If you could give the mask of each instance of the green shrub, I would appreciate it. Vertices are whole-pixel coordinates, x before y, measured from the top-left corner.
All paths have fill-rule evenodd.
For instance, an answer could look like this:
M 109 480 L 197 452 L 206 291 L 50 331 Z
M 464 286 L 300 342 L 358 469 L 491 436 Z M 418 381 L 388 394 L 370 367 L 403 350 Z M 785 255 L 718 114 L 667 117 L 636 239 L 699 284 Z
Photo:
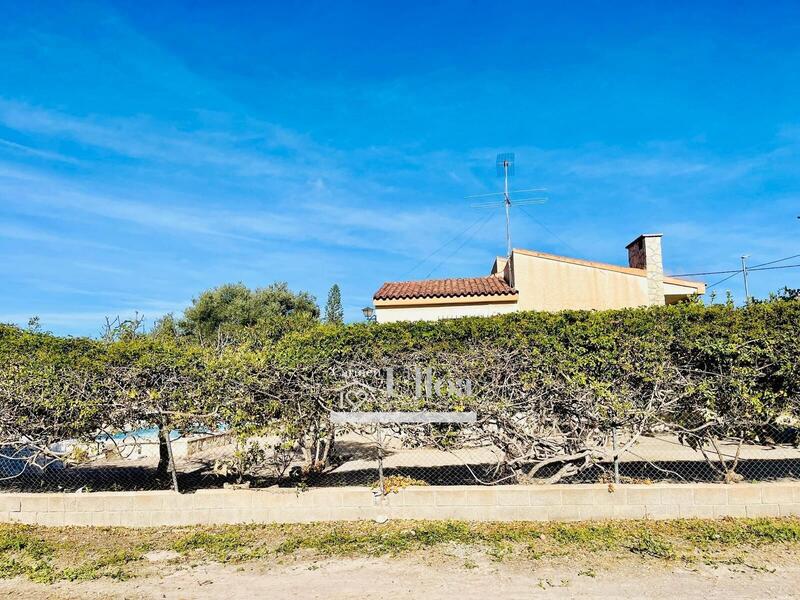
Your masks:
M 66 438 L 88 438 L 129 425 L 186 429 L 225 423 L 245 433 L 276 432 L 305 452 L 309 470 L 325 467 L 335 438 L 327 416 L 348 388 L 367 409 L 406 410 L 410 409 L 475 410 L 479 416 L 476 427 L 430 426 L 409 434 L 417 443 L 453 447 L 480 439 L 495 444 L 505 453 L 505 471 L 533 477 L 541 466 L 557 463 L 560 476 L 572 474 L 592 463 L 592 447 L 603 441 L 613 427 L 624 427 L 639 435 L 657 426 L 676 431 L 684 442 L 706 453 L 709 444 L 724 437 L 753 442 L 773 434 L 782 424 L 797 425 L 800 413 L 800 300 L 779 298 L 746 306 L 689 304 L 609 311 L 518 312 L 494 317 L 408 323 L 335 325 L 319 324 L 291 332 L 270 343 L 203 346 L 169 335 L 134 335 L 112 341 L 60 337 L 0 325 L 0 441 L 17 445 L 22 437 L 39 449 Z M 431 369 L 436 394 L 415 395 L 414 369 Z M 724 478 L 735 472 L 737 462 L 707 455 Z M 395 393 L 390 399 L 384 392 L 385 368 L 396 370 Z M 459 391 L 441 383 L 469 379 L 471 388 Z M 552 447 L 552 431 L 562 431 L 565 441 Z

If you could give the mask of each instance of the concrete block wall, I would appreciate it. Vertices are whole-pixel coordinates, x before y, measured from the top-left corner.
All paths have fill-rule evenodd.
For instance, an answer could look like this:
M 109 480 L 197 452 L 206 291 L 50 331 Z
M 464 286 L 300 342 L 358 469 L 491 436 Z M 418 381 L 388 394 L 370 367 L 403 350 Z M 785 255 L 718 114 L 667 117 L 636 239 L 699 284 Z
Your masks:
M 489 487 L 470 486 L 409 487 L 380 500 L 369 487 L 322 488 L 299 491 L 287 488 L 259 490 L 202 490 L 192 494 L 178 494 L 167 491 L 145 492 L 109 492 L 74 494 L 0 494 L 0 521 L 59 526 L 85 525 L 143 527 L 251 523 L 296 523 L 320 521 L 375 519 L 382 516 L 391 519 L 459 519 L 475 521 L 649 519 L 787 516 L 800 516 L 800 483 L 784 483 L 609 485 L 605 484 Z

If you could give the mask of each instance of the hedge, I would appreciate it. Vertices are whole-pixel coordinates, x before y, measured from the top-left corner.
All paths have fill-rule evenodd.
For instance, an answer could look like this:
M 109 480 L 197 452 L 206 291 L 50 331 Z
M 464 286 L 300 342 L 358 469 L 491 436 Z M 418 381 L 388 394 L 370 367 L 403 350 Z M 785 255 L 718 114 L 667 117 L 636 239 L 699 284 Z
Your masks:
M 362 406 L 373 408 L 476 410 L 479 423 L 469 428 L 427 426 L 396 428 L 408 440 L 432 446 L 490 443 L 503 450 L 503 473 L 533 476 L 543 466 L 557 462 L 566 476 L 590 464 L 612 429 L 624 427 L 635 436 L 655 429 L 672 431 L 705 455 L 709 442 L 730 437 L 743 443 L 760 441 L 778 429 L 796 425 L 800 411 L 800 300 L 778 299 L 737 308 L 729 304 L 706 306 L 698 302 L 669 306 L 608 311 L 521 312 L 493 317 L 392 324 L 320 325 L 286 336 L 265 348 L 244 344 L 221 348 L 199 347 L 174 338 L 139 336 L 109 343 L 85 338 L 63 338 L 0 325 L 0 441 L 8 446 L 25 444 L 47 453 L 48 445 L 67 438 L 88 438 L 132 426 L 188 429 L 225 423 L 244 432 L 271 430 L 305 451 L 309 463 L 326 462 L 334 439 L 328 411 L 347 395 L 356 394 Z M 438 393 L 416 395 L 417 371 L 429 369 Z M 730 477 L 737 465 L 719 456 L 712 460 L 721 476 Z M 392 398 L 385 394 L 386 368 L 398 374 Z M 470 380 L 468 393 L 441 382 Z

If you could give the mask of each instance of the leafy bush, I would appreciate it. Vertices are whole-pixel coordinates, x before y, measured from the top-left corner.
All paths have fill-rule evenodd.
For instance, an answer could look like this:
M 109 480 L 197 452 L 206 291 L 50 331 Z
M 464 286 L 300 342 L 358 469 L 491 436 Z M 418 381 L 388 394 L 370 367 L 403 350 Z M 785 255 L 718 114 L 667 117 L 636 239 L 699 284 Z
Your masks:
M 240 283 L 223 285 L 200 294 L 184 312 L 184 317 L 176 322 L 170 315 L 158 323 L 157 334 L 170 333 L 187 336 L 196 343 L 207 345 L 263 340 L 276 340 L 291 331 L 302 330 L 315 324 L 319 316 L 319 309 L 313 296 L 305 292 L 296 293 L 290 290 L 286 283 L 280 282 L 263 288 L 251 289 Z
M 89 438 L 133 424 L 186 430 L 225 423 L 243 434 L 277 433 L 292 447 L 304 452 L 308 472 L 327 467 L 336 440 L 328 412 L 344 400 L 358 402 L 363 410 L 475 410 L 479 419 L 473 427 L 437 425 L 395 427 L 395 433 L 409 443 L 445 448 L 491 443 L 503 452 L 495 476 L 523 480 L 554 464 L 553 481 L 589 466 L 614 427 L 626 428 L 635 437 L 657 429 L 677 432 L 683 442 L 703 453 L 722 478 L 735 479 L 736 462 L 713 450 L 719 440 L 761 441 L 787 424 L 797 426 L 800 409 L 800 300 L 784 297 L 745 306 L 691 304 L 600 312 L 516 313 L 493 317 L 410 323 L 336 325 L 319 324 L 291 332 L 272 342 L 205 345 L 170 335 L 135 335 L 109 341 L 59 337 L 0 325 L 0 443 L 33 447 L 44 454 L 51 443 L 69 438 Z M 386 395 L 386 369 L 394 370 L 394 394 Z M 417 394 L 421 372 L 427 393 Z

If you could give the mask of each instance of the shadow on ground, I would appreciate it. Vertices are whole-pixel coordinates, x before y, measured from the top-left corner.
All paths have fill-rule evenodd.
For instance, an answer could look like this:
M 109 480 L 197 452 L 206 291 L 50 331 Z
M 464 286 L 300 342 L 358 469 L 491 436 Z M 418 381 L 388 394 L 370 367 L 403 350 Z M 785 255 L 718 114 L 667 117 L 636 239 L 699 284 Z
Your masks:
M 99 467 L 32 468 L 12 478 L 0 481 L 0 490 L 10 492 L 73 492 L 82 488 L 88 491 L 114 491 L 171 489 L 172 479 L 157 478 L 155 468 L 135 465 L 115 465 Z M 482 483 L 514 484 L 517 480 L 494 473 L 494 464 L 464 464 L 441 466 L 407 466 L 384 469 L 384 476 L 401 475 L 433 485 L 471 485 Z M 684 461 L 634 462 L 620 463 L 620 477 L 626 482 L 666 481 L 673 482 L 719 482 L 719 475 L 705 463 L 697 461 Z M 335 469 L 330 472 L 283 478 L 267 477 L 250 479 L 251 487 L 267 487 L 272 486 L 293 487 L 301 483 L 312 487 L 353 486 L 375 485 L 378 479 L 377 463 L 364 468 L 341 470 Z M 800 479 L 800 459 L 751 459 L 740 461 L 737 471 L 745 480 L 769 481 L 773 480 Z M 211 464 L 196 463 L 194 471 L 178 473 L 180 491 L 190 491 L 206 488 L 219 488 L 236 480 L 211 473 Z M 602 463 L 593 466 L 578 475 L 562 480 L 561 483 L 587 483 L 611 481 L 612 464 Z M 549 469 L 544 469 L 536 475 L 545 480 L 558 469 L 556 464 Z M 373 460 L 375 456 L 365 449 L 358 457 L 363 460 Z

